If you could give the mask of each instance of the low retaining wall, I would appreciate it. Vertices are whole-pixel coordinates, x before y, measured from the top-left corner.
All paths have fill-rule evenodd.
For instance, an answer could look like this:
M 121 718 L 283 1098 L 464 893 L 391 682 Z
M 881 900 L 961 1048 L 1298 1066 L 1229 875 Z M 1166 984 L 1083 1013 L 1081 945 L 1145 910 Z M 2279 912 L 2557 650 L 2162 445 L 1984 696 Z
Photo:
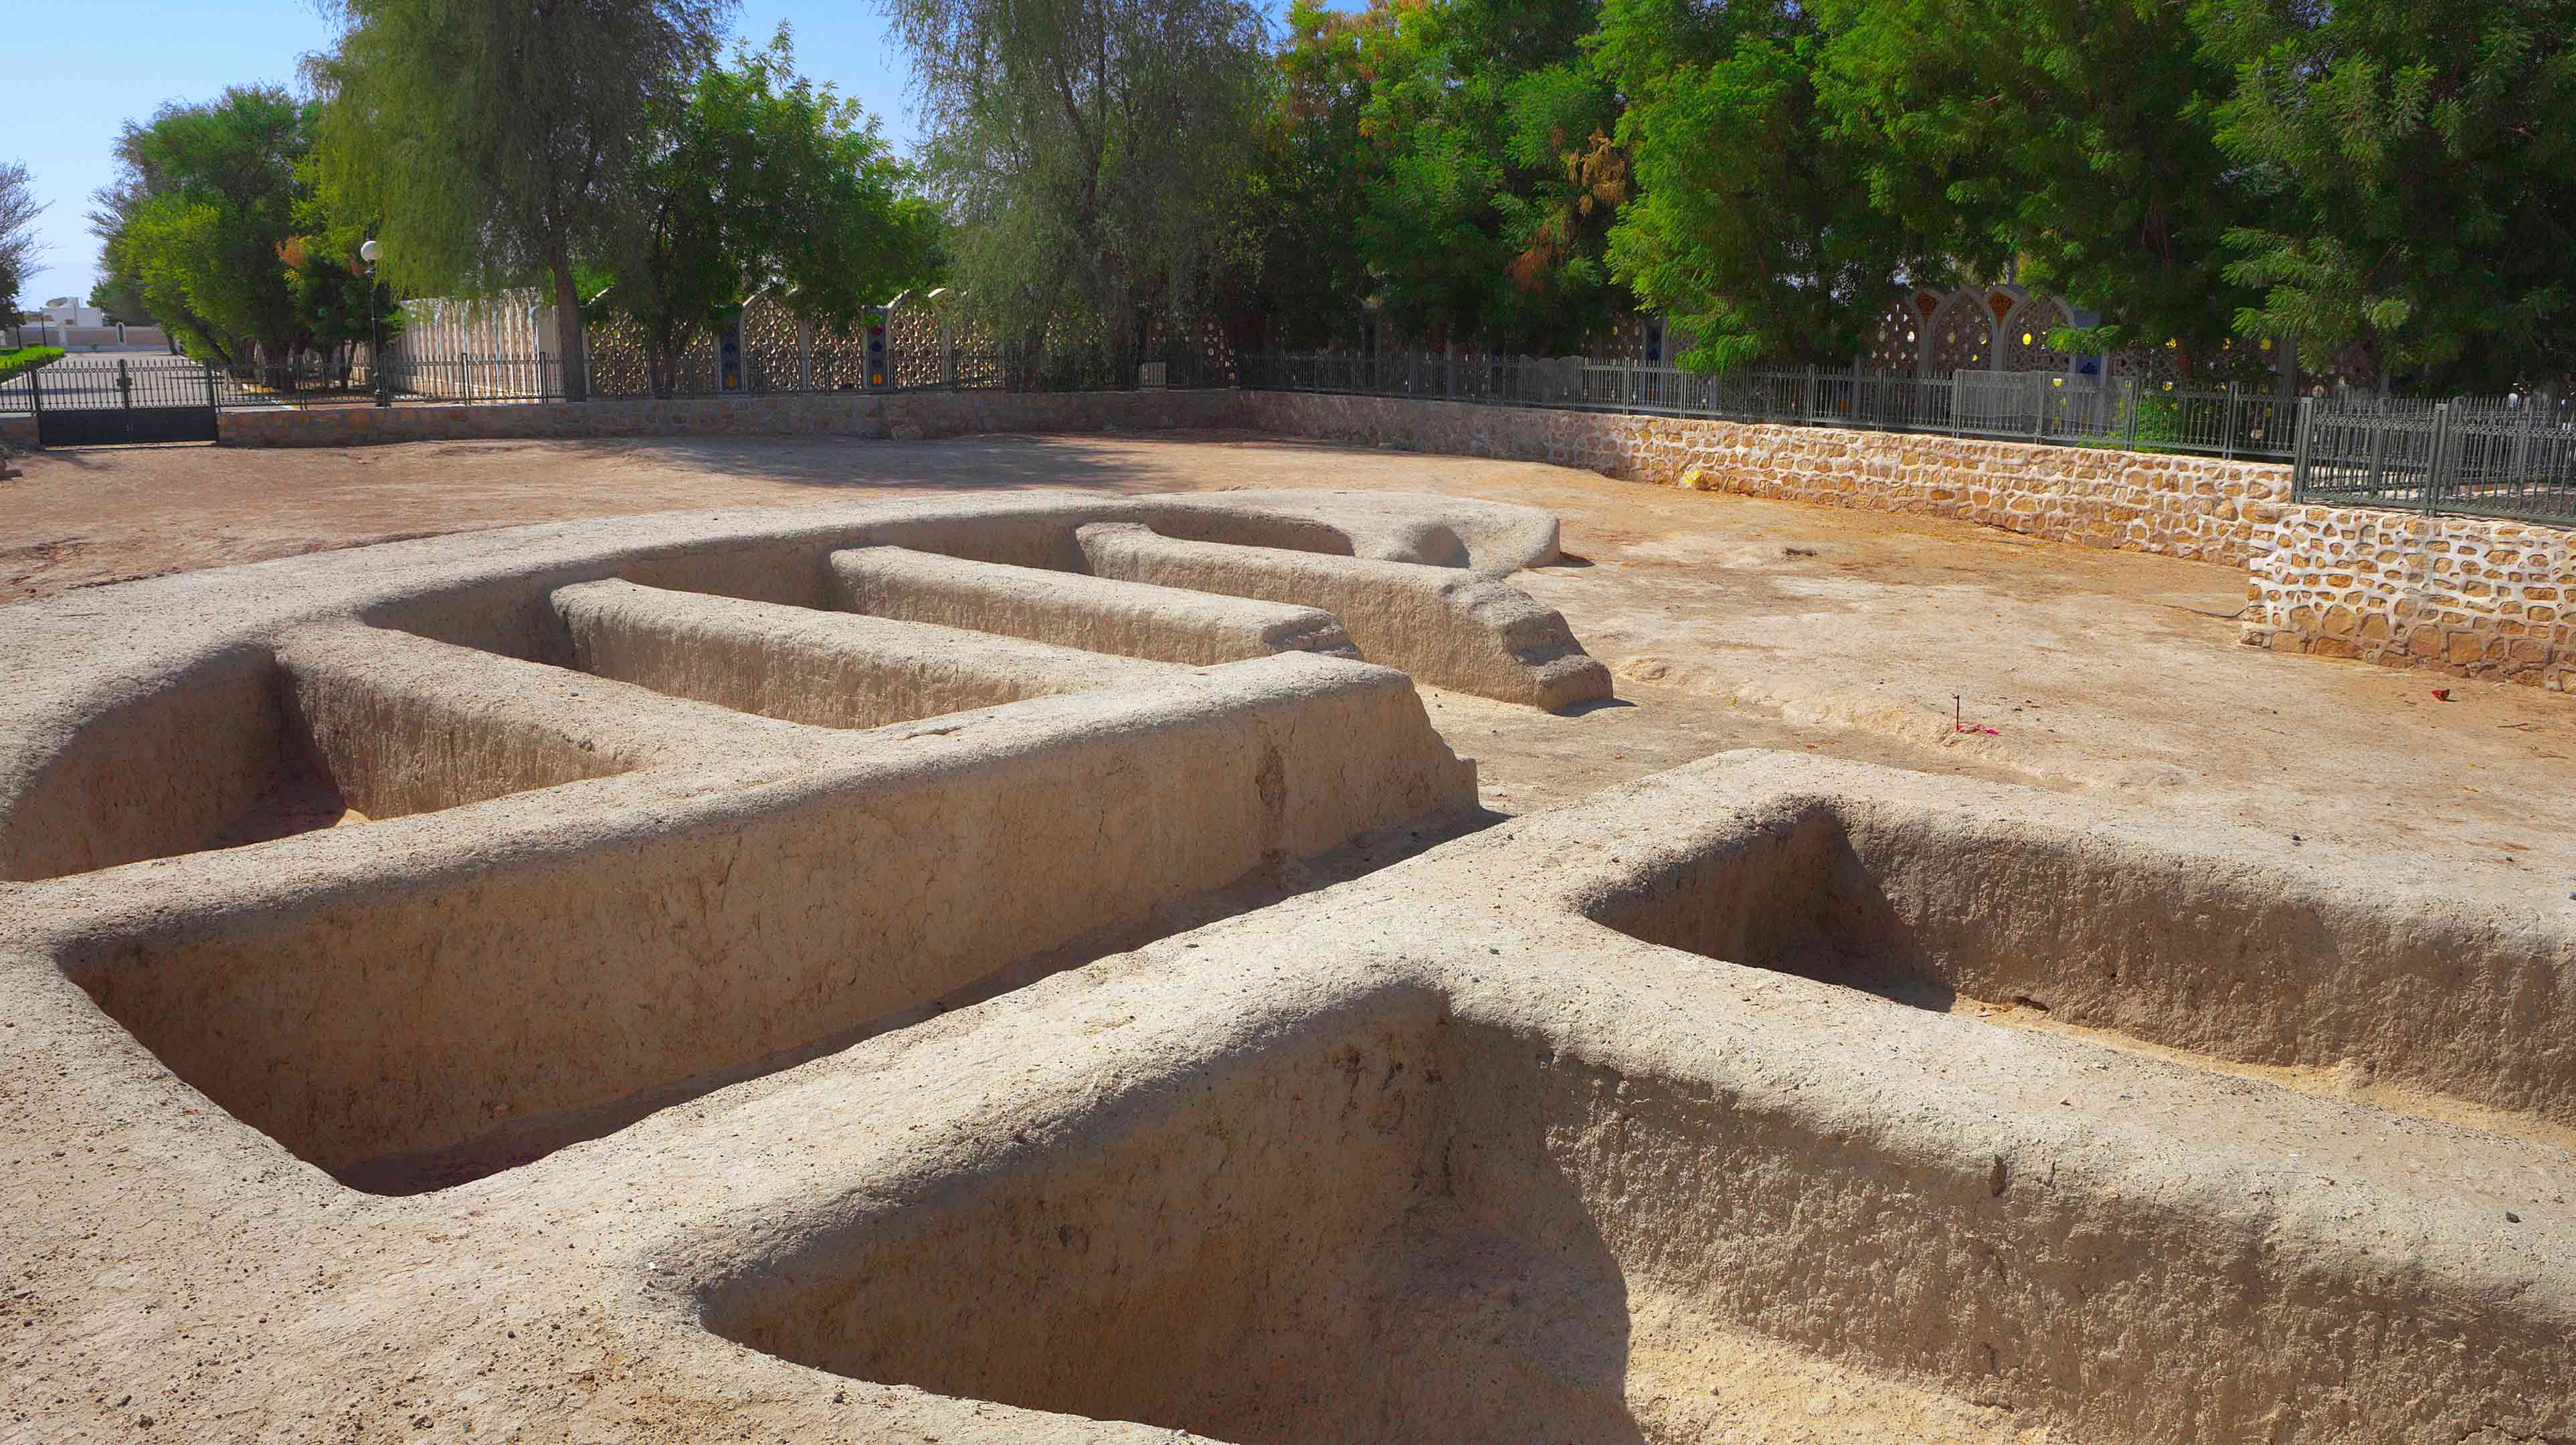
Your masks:
M 407 404 L 395 407 L 230 408 L 219 415 L 222 444 L 263 447 L 342 446 L 438 440 L 692 436 L 825 435 L 906 440 L 980 432 L 1220 427 L 1238 424 L 1240 394 L 1229 391 L 1144 391 L 1064 394 L 974 393 L 813 394 L 681 399 L 622 398 L 570 403 Z
M 2576 531 L 2480 518 L 2421 515 L 2375 508 L 2295 506 L 2262 525 L 2249 575 L 2248 643 L 2274 648 L 2511 681 L 2565 692 L 2576 686 L 2576 626 L 2570 625 L 2567 600 L 2576 587 Z
M 2249 559 L 2255 524 L 2270 518 L 2290 494 L 2289 467 L 2277 464 L 1908 434 L 1367 397 L 1264 392 L 1247 394 L 1247 424 L 1265 431 L 1431 452 L 1549 462 L 1664 484 L 1868 510 L 1950 517 L 2064 542 L 2242 564 Z
M 1247 393 L 1247 425 L 1278 434 L 1577 466 L 1651 482 L 1859 509 L 1951 517 L 2063 542 L 2245 565 L 2249 574 L 2249 644 L 2566 690 L 2576 687 L 2576 629 L 2565 606 L 2576 593 L 2576 531 L 2476 518 L 2434 517 L 2377 509 L 2290 505 L 2291 469 L 2281 464 L 1906 434 L 1320 394 Z

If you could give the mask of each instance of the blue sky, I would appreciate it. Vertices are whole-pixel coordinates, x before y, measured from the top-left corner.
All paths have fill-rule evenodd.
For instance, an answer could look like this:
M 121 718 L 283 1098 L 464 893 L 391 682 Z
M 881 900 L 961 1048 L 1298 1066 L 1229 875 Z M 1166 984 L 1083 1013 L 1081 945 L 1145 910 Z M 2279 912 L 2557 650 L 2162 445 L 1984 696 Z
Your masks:
M 20 300 L 26 305 L 87 293 L 97 250 L 84 219 L 90 193 L 111 179 L 113 139 L 125 120 L 145 118 L 165 100 L 205 100 L 232 84 L 266 82 L 295 86 L 299 57 L 329 44 L 337 28 L 312 0 L 6 0 L 0 30 L 12 58 L 11 123 L 0 131 L 0 160 L 24 162 L 49 210 L 38 223 L 45 254 Z M 907 149 L 917 132 L 905 93 L 909 67 L 888 42 L 879 12 L 865 0 L 744 0 L 734 21 L 737 34 L 763 42 L 783 19 L 793 26 L 800 69 L 818 80 L 831 80 L 882 118 L 888 137 Z

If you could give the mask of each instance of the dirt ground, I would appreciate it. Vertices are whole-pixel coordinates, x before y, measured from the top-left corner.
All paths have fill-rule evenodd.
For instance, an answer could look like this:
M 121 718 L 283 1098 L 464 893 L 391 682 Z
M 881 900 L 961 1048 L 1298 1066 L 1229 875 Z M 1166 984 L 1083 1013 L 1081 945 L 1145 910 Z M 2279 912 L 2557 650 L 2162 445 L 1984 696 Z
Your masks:
M 2237 642 L 2243 573 L 2230 567 L 2074 548 L 1964 524 L 1677 491 L 1559 467 L 1217 435 L 974 438 L 911 443 L 792 439 L 436 443 L 335 450 L 93 449 L 22 458 L 23 478 L 0 483 L 0 598 L 16 602 L 143 576 L 428 534 L 586 516 L 717 506 L 827 504 L 867 491 L 1091 487 L 1130 492 L 1315 486 L 1430 491 L 1536 504 L 1562 515 L 1567 563 L 1517 579 L 1555 607 L 1619 677 L 1620 701 L 1563 718 L 1445 693 L 1430 696 L 1435 718 L 1460 749 L 1483 760 L 1488 805 L 1508 813 L 1550 805 L 1726 747 L 1782 746 L 2216 814 L 2273 833 L 2281 850 L 2369 845 L 2407 854 L 2462 853 L 2527 878 L 2534 903 L 2576 899 L 2576 819 L 2548 801 L 2576 793 L 2576 701 L 2527 689 L 2255 651 Z

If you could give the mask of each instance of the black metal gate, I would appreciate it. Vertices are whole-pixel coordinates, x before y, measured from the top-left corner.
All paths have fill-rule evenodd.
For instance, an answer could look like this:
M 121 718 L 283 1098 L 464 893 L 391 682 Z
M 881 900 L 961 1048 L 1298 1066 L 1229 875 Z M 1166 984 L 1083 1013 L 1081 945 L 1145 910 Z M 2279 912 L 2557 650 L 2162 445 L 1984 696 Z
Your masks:
M 39 445 L 47 447 L 217 440 L 218 371 L 183 357 L 151 355 L 127 358 L 67 358 L 29 372 Z

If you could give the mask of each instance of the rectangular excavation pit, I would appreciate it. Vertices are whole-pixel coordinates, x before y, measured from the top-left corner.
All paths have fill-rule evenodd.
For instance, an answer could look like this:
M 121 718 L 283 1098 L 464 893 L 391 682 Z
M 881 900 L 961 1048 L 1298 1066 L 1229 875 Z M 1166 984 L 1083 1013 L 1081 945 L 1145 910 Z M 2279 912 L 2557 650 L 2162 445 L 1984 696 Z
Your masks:
M 643 765 L 651 741 L 611 722 L 614 701 L 596 684 L 585 701 L 581 678 L 544 666 L 390 630 L 339 624 L 290 633 L 276 648 L 285 687 L 291 747 L 330 792 L 367 819 L 383 819 L 440 811 L 518 793 L 623 774 Z
M 351 821 L 424 813 L 633 770 L 640 762 L 591 722 L 599 708 L 579 705 L 580 676 L 392 630 L 353 624 L 327 624 L 293 631 L 271 646 L 231 648 L 90 722 L 21 796 L 0 847 L 0 878 L 29 881 L 274 840 Z
M 1184 1060 L 1059 1117 L 1015 1118 L 1020 1148 L 981 1146 L 956 1167 L 763 1221 L 764 1252 L 739 1257 L 736 1226 L 695 1302 L 700 1325 L 736 1343 L 847 1378 L 1082 1417 L 1130 1421 L 1243 1445 L 1687 1444 L 1715 1438 L 1991 1441 L 2124 1441 L 2426 1439 L 2460 1418 L 2506 1419 L 2569 1362 L 2563 1331 L 2489 1300 L 2475 1319 L 2476 1352 L 2458 1352 L 2457 1280 L 2348 1266 L 2257 1202 L 2211 1218 L 2180 1207 L 2170 1174 L 1996 1185 L 1987 1154 L 1956 1140 L 1965 1112 L 1914 1129 L 1857 1124 L 1848 1100 L 1769 1092 L 1584 1058 L 1561 1038 L 1447 1013 L 1438 998 L 1392 989 L 1299 1026 L 1267 1019 L 1252 1051 Z
M 1440 742 L 1407 680 L 1386 669 L 1298 655 L 1188 675 L 1166 688 L 1035 700 L 890 735 L 877 750 L 747 787 L 697 786 L 666 770 L 582 783 L 582 827 L 565 829 L 543 799 L 501 798 L 480 813 L 390 824 L 379 849 L 207 861 L 225 880 L 190 910 L 163 910 L 150 879 L 101 876 L 130 892 L 122 925 L 97 927 L 59 955 L 63 970 L 182 1079 L 309 1161 L 364 1186 L 404 1193 L 524 1162 L 530 1137 L 561 1144 L 615 1126 L 618 1107 L 688 1080 L 760 1063 L 971 984 L 1021 959 L 1340 847 L 1374 830 L 1472 812 L 1475 770 Z
M 1648 943 L 1837 984 L 1934 1011 L 2012 1004 L 2115 1045 L 2131 1039 L 2198 1061 L 2250 1065 L 2252 1077 L 2290 1078 L 2331 1070 L 2334 1093 L 2553 1142 L 2576 1124 L 2576 943 L 2536 922 L 2376 895 L 2342 881 L 2251 864 L 2117 831 L 1839 797 L 1793 799 L 1716 830 L 1584 902 L 1592 920 Z

